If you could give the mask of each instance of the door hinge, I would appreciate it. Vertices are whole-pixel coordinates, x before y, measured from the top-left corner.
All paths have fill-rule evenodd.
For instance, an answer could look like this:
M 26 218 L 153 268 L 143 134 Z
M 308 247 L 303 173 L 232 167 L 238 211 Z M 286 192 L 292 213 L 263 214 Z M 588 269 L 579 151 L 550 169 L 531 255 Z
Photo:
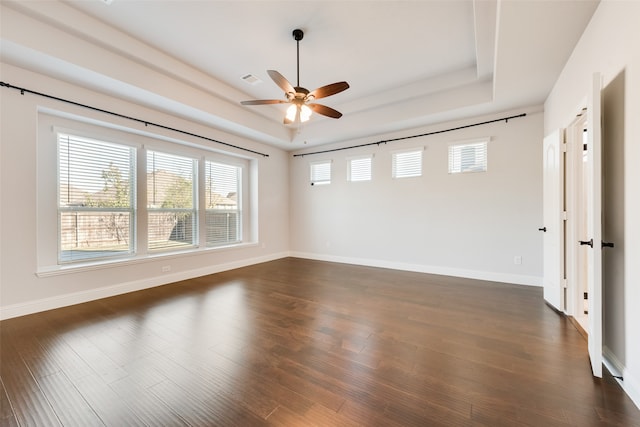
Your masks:
M 566 220 L 564 221 L 568 220 L 568 215 L 567 211 L 563 211 L 562 214 L 562 220 Z
M 568 286 L 568 281 L 565 277 L 563 280 L 562 278 L 562 286 L 563 288 L 567 288 Z
M 562 152 L 566 153 L 567 151 L 567 144 L 563 142 L 561 146 L 561 148 Z

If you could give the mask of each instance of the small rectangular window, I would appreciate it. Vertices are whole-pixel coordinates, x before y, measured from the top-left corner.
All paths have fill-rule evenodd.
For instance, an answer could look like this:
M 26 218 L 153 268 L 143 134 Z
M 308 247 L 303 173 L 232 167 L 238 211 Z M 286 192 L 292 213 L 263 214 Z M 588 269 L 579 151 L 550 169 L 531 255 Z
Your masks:
M 352 182 L 363 181 L 370 181 L 372 178 L 372 155 L 368 155 L 366 156 L 355 157 L 348 160 L 348 180 Z
M 197 211 L 195 178 L 197 169 L 197 160 L 165 153 L 153 151 L 147 151 L 147 198 L 148 220 L 148 246 L 150 250 L 185 249 L 197 245 Z
M 451 145 L 448 151 L 449 156 L 448 169 L 450 174 L 458 173 L 477 172 L 483 172 L 487 170 L 487 140 L 471 142 L 470 143 Z
M 399 178 L 418 177 L 422 175 L 422 158 L 423 148 L 408 151 L 404 151 L 392 153 L 392 178 Z
M 133 254 L 134 250 L 135 198 L 135 149 L 128 146 L 60 133 L 58 137 L 58 235 L 59 241 L 58 262 L 64 263 Z
M 331 161 L 324 161 L 314 162 L 310 164 L 310 177 L 311 185 L 317 185 L 330 184 L 331 180 Z
M 206 210 L 206 246 L 215 246 L 239 242 L 242 240 L 241 229 L 240 187 L 241 167 L 237 166 L 205 161 L 205 188 Z

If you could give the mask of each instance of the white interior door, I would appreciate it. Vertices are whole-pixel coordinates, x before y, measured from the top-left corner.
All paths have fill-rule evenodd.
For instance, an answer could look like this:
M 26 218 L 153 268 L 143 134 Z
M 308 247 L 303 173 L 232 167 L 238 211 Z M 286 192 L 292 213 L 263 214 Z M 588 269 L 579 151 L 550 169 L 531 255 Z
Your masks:
M 563 139 L 564 131 L 560 128 L 544 138 L 543 147 L 543 227 L 539 229 L 543 234 L 543 289 L 544 299 L 559 311 L 564 311 L 563 267 L 564 263 L 564 230 L 563 226 L 564 194 L 564 182 Z
M 588 346 L 593 375 L 597 377 L 602 377 L 602 195 L 601 116 L 601 77 L 599 73 L 594 73 L 592 83 L 588 98 L 587 113 L 587 144 L 588 156 L 587 165 L 588 177 L 587 196 L 588 200 L 587 207 L 587 241 L 591 241 L 592 245 L 588 253 Z

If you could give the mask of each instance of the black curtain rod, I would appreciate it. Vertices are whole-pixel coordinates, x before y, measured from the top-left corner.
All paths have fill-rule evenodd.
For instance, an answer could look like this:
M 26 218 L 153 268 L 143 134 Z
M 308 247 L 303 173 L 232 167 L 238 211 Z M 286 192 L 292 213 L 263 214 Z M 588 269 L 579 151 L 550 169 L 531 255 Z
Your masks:
M 293 157 L 302 157 L 312 155 L 345 150 L 362 147 L 376 145 L 385 144 L 389 142 L 393 142 L 408 139 L 432 135 L 442 133 L 463 129 L 482 125 L 502 121 L 508 122 L 509 119 L 525 117 L 526 113 L 521 114 L 477 123 L 436 131 L 416 135 L 401 137 L 369 143 L 327 150 L 301 154 L 294 154 Z
M 148 121 L 125 115 L 102 109 L 85 104 L 80 103 L 66 99 L 35 91 L 15 86 L 4 82 L 0 82 L 0 86 L 3 87 L 19 90 L 23 96 L 26 93 L 32 94 L 81 107 L 118 117 L 142 123 L 146 126 L 152 125 L 153 126 L 187 135 L 241 150 L 260 155 L 266 157 L 270 155 L 245 148 L 214 139 L 193 133 Z

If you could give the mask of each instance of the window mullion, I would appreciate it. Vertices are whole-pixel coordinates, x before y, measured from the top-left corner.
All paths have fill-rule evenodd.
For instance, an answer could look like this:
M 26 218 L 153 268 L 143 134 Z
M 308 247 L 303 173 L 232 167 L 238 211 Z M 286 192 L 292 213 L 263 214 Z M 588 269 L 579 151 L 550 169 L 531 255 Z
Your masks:
M 137 226 L 135 231 L 137 252 L 141 256 L 145 256 L 148 252 L 148 216 L 147 199 L 148 195 L 147 186 L 147 151 L 145 147 L 140 147 L 137 151 L 137 186 L 136 191 L 137 217 Z
M 206 211 L 206 165 L 205 157 L 201 157 L 198 163 L 197 184 L 197 214 L 198 234 L 198 247 L 205 247 L 207 240 Z

